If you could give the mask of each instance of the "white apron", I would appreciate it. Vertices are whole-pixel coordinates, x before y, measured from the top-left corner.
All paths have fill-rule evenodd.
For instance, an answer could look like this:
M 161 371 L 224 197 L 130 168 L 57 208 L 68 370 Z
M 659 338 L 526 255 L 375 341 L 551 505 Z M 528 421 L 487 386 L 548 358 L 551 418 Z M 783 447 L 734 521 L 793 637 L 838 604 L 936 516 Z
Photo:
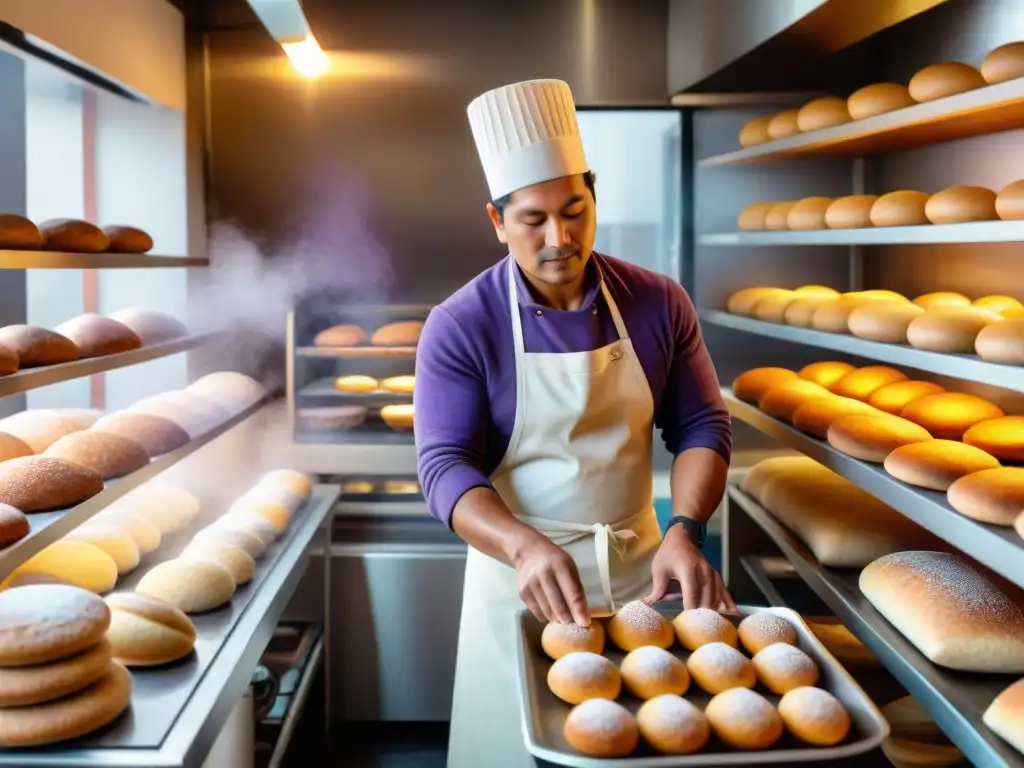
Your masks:
M 515 423 L 507 452 L 491 479 L 496 490 L 516 517 L 539 530 L 574 557 L 593 615 L 607 615 L 627 601 L 644 597 L 651 590 L 651 562 L 662 539 L 652 498 L 653 397 L 619 312 L 605 285 L 600 286 L 620 338 L 599 350 L 577 353 L 525 353 L 512 257 L 508 258 L 508 284 L 517 378 Z M 524 745 L 516 650 L 516 612 L 522 608 L 513 568 L 471 548 L 467 559 L 447 768 L 518 768 L 535 765 Z

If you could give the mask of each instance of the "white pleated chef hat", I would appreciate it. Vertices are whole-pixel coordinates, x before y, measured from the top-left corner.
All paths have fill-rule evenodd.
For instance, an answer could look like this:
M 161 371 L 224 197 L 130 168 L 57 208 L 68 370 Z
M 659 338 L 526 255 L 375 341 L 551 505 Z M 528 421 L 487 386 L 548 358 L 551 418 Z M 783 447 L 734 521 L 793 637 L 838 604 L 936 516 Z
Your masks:
M 472 131 L 489 188 L 492 200 L 529 186 L 565 176 L 585 173 L 589 170 L 585 156 L 572 95 L 568 84 L 560 80 L 542 79 L 511 84 L 486 92 L 472 101 L 467 110 Z

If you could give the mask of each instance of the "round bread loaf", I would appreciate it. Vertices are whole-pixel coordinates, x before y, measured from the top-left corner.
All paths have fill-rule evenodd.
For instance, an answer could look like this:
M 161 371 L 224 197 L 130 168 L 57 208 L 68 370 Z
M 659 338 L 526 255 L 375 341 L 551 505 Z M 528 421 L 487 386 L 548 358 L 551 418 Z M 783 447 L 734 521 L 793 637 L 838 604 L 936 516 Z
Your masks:
M 1019 752 L 1024 755 L 1024 730 L 1020 727 L 1024 718 L 1024 678 L 1012 684 L 998 695 L 984 712 L 983 722 L 998 735 L 1005 740 Z
M 851 334 L 860 338 L 883 343 L 903 344 L 907 342 L 907 330 L 912 321 L 926 312 L 918 305 L 894 301 L 880 300 L 868 302 L 854 309 L 848 317 L 847 324 Z
M 411 404 L 397 404 L 384 406 L 380 412 L 382 420 L 392 429 L 396 431 L 412 431 L 414 424 L 414 406 Z
M 78 348 L 80 358 L 89 358 L 109 355 L 137 349 L 142 346 L 142 340 L 128 327 L 116 320 L 93 313 L 86 313 L 66 321 L 55 328 L 56 332 L 72 341 Z
M 991 362 L 1013 365 L 1024 365 L 1024 317 L 1012 319 L 1007 319 L 987 325 L 979 331 L 975 339 L 975 350 L 982 359 Z
M 274 525 L 264 518 L 250 513 L 242 512 L 237 512 L 226 514 L 214 521 L 209 527 L 217 529 L 237 530 L 258 537 L 266 548 L 277 539 L 278 534 Z
M 250 377 L 240 373 L 231 371 L 222 371 L 205 375 L 188 386 L 186 390 L 210 399 L 232 413 L 238 413 L 263 400 L 267 395 L 267 391 L 261 384 Z
M 107 634 L 114 658 L 128 667 L 142 667 L 164 664 L 179 660 L 192 652 L 196 638 L 196 630 L 191 620 L 181 610 L 162 600 L 136 592 L 119 592 L 108 595 L 105 599 L 111 613 L 111 622 Z
M 75 541 L 93 545 L 107 554 L 114 561 L 119 574 L 128 573 L 139 565 L 140 557 L 140 552 L 134 540 L 124 531 L 118 527 L 100 522 L 90 521 L 65 535 L 64 539 L 68 541 Z
M 925 208 L 930 196 L 923 192 L 908 190 L 901 190 L 888 193 L 879 197 L 872 206 L 868 217 L 875 227 L 888 227 L 925 225 L 930 223 L 925 213 Z
M 1019 78 L 1024 76 L 1024 42 L 1011 42 L 998 47 L 988 53 L 981 64 L 980 73 L 985 82 L 989 84 L 995 84 Z M 1019 751 L 1024 752 L 1024 748 L 1018 747 Z
M 973 306 L 980 307 L 996 313 L 1002 315 L 1008 310 L 1015 310 L 1024 309 L 1024 305 L 1017 299 L 1013 297 L 1005 295 L 989 295 L 977 299 L 973 302 Z
M 44 249 L 51 251 L 90 253 L 100 253 L 106 250 L 109 244 L 109 238 L 100 228 L 88 222 L 80 220 L 67 218 L 45 220 L 38 227 L 44 238 Z
M 0 667 L 0 707 L 5 708 L 27 706 L 55 700 L 81 691 L 107 674 L 112 656 L 110 644 L 102 638 L 97 644 L 73 655 L 43 664 L 18 667 Z
M 114 503 L 113 508 L 128 510 L 145 518 L 154 524 L 164 536 L 178 533 L 192 523 L 200 512 L 200 502 L 194 495 L 179 487 L 167 484 L 151 482 L 133 489 Z
M 798 297 L 786 307 L 783 319 L 785 324 L 797 327 L 811 327 L 813 317 L 816 311 L 822 306 L 837 302 L 837 297 Z
M 872 226 L 870 215 L 873 206 L 878 199 L 877 195 L 851 195 L 836 199 L 828 208 L 825 215 L 825 221 L 827 226 L 832 229 L 866 228 Z
M 891 83 L 879 83 L 863 87 L 851 94 L 847 100 L 847 110 L 853 120 L 860 120 L 911 106 L 916 103 L 910 95 L 908 87 L 901 84 Z
M 946 440 L 933 440 L 899 447 L 886 456 L 884 467 L 888 474 L 908 484 L 932 490 L 945 492 L 956 480 L 969 474 L 998 467 L 999 461 L 983 450 L 959 442 Z
M 821 303 L 813 312 L 810 319 L 810 327 L 816 330 L 832 333 L 849 333 L 848 319 L 854 310 L 866 304 L 869 300 L 854 296 L 845 295 L 834 300 Z
M 928 102 L 982 87 L 986 84 L 980 72 L 969 65 L 954 61 L 929 65 L 917 72 L 911 79 L 909 85 L 909 93 L 916 102 Z
M 108 238 L 108 246 L 106 250 L 111 253 L 142 254 L 151 250 L 154 244 L 151 236 L 140 228 L 124 225 L 110 225 L 103 227 L 102 231 Z
M 83 429 L 80 424 L 54 409 L 37 409 L 18 412 L 0 421 L 0 430 L 18 440 L 30 449 L 30 453 L 40 454 L 46 451 L 51 445 L 64 436 Z M 14 443 L 11 447 L 16 452 L 21 449 Z
M 767 296 L 775 294 L 784 294 L 788 293 L 787 289 L 757 286 L 743 289 L 730 295 L 726 302 L 726 311 L 730 313 L 745 316 L 752 316 L 757 303 Z
M 800 132 L 798 121 L 799 109 L 785 110 L 775 115 L 770 119 L 766 129 L 768 134 L 771 139 L 776 140 L 795 135 Z
M 278 535 L 282 534 L 287 530 L 291 517 L 291 510 L 286 506 L 269 502 L 261 502 L 250 496 L 241 498 L 235 501 L 228 510 L 228 514 L 236 513 L 253 515 L 263 518 L 273 525 Z
M 682 661 L 667 650 L 653 646 L 642 646 L 627 654 L 620 664 L 620 671 L 623 684 L 630 693 L 638 699 L 645 700 L 667 694 L 683 695 L 689 687 L 690 679 L 686 666 Z
M 778 474 L 791 473 L 810 467 L 820 467 L 815 461 L 805 456 L 776 456 L 760 461 L 744 473 L 740 486 L 741 490 L 759 501 L 764 486 L 770 479 Z
M 76 541 L 58 540 L 29 558 L 16 568 L 0 585 L 1 590 L 16 584 L 62 585 L 74 587 L 98 594 L 106 592 L 114 587 L 118 574 L 116 563 L 109 555 L 94 545 Z
M 193 559 L 210 561 L 219 564 L 228 570 L 234 580 L 236 587 L 245 585 L 251 581 L 255 574 L 255 560 L 242 549 L 222 542 L 207 540 L 194 541 L 184 548 L 179 557 L 186 560 Z
M 262 558 L 266 551 L 266 545 L 257 535 L 241 530 L 236 530 L 224 527 L 208 527 L 198 531 L 192 541 L 196 542 L 211 543 L 217 545 L 226 545 L 240 549 L 255 560 Z
M 334 388 L 341 392 L 354 393 L 367 393 L 375 391 L 379 388 L 379 382 L 375 378 L 363 375 L 347 375 L 336 378 L 334 382 Z
M 897 382 L 909 380 L 907 376 L 902 372 L 887 366 L 865 366 L 850 373 L 831 387 L 829 391 L 838 396 L 851 398 L 867 402 L 872 394 L 884 386 Z
M 19 510 L 8 504 L 0 503 L 0 550 L 24 538 L 30 531 L 30 526 L 27 516 Z
M 925 206 L 925 215 L 934 224 L 952 224 L 996 220 L 998 216 L 995 207 L 996 193 L 990 189 L 974 186 L 960 186 L 945 189 L 931 196 Z
M 1006 415 L 1003 410 L 996 405 L 982 398 L 969 394 L 947 392 L 923 397 L 913 401 L 901 413 L 902 418 L 921 425 L 936 439 L 961 440 L 968 429 L 985 420 L 999 418 Z
M 17 354 L 20 369 L 71 362 L 79 358 L 79 350 L 73 341 L 56 332 L 40 327 L 23 324 L 14 324 L 0 328 L 0 346 Z
M 5 213 L 0 213 L 0 249 L 7 250 L 37 250 L 42 248 L 44 241 L 43 236 L 36 225 L 28 219 L 20 215 Z
M 797 294 L 791 290 L 784 293 L 773 294 L 764 298 L 755 305 L 753 314 L 755 318 L 767 322 L 782 323 L 783 321 L 785 310 L 789 304 L 797 298 Z
M 969 306 L 934 309 L 913 320 L 907 329 L 907 338 L 910 344 L 916 348 L 932 351 L 950 353 L 969 353 L 975 351 L 977 335 L 985 328 L 995 323 L 1005 322 L 1001 316 L 980 307 Z
M 677 695 L 667 694 L 647 700 L 637 711 L 636 718 L 641 736 L 656 751 L 664 754 L 683 755 L 697 752 L 706 745 L 710 737 L 710 724 L 702 711 L 690 702 Z
M 822 747 L 837 745 L 845 739 L 851 728 L 850 718 L 841 702 L 832 694 L 822 689 L 809 686 L 803 686 L 791 690 L 785 693 L 778 705 L 778 712 L 787 730 L 796 737 L 809 744 Z
M 371 344 L 375 346 L 396 347 L 416 346 L 425 323 L 418 321 L 404 321 L 387 324 L 377 329 L 372 335 Z
M 933 438 L 926 429 L 908 420 L 886 414 L 869 415 L 853 414 L 839 418 L 830 426 L 827 435 L 828 443 L 838 450 L 857 459 L 873 463 L 883 463 L 888 455 L 897 448 L 914 443 L 929 441 Z
M 92 520 L 98 523 L 103 523 L 117 527 L 129 535 L 135 543 L 141 555 L 146 555 L 158 549 L 162 541 L 162 535 L 158 527 L 143 516 L 127 510 L 114 507 L 106 509 L 97 514 Z
M 555 660 L 574 652 L 587 652 L 595 654 L 603 653 L 606 637 L 603 625 L 598 621 L 592 620 L 589 626 L 583 628 L 575 623 L 564 624 L 557 622 L 549 622 L 545 627 L 542 633 L 541 640 L 542 649 L 551 659 Z
M 1024 462 L 1024 416 L 1004 416 L 980 422 L 971 427 L 964 433 L 963 442 L 986 452 L 999 460 L 1017 463 Z
M 775 707 L 759 694 L 745 688 L 735 688 L 716 695 L 705 707 L 705 714 L 715 735 L 723 742 L 733 748 L 749 750 L 767 750 L 778 741 L 783 732 L 783 723 Z
M 108 317 L 126 326 L 140 338 L 144 346 L 149 346 L 168 342 L 188 336 L 189 332 L 188 328 L 180 321 L 168 314 L 149 309 L 138 307 L 127 307 L 109 314 Z
M 736 627 L 726 618 L 716 611 L 709 608 L 696 608 L 682 611 L 672 622 L 673 629 L 681 645 L 691 651 L 709 643 L 722 642 L 735 648 L 739 646 Z
M 236 586 L 232 575 L 225 567 L 213 561 L 176 558 L 156 565 L 143 576 L 136 587 L 136 592 L 163 600 L 188 614 L 212 611 L 229 602 L 234 594 Z
M 45 663 L 68 657 L 85 650 L 101 642 L 110 623 L 110 612 L 103 600 L 87 591 L 72 586 L 54 585 L 34 585 L 0 591 L 0 667 L 19 667 Z
M 748 616 L 742 620 L 738 627 L 738 637 L 743 647 L 751 654 L 755 656 L 770 645 L 777 644 L 796 645 L 798 637 L 795 629 L 790 622 L 780 616 L 769 611 L 759 611 Z
M 803 404 L 793 413 L 792 425 L 801 431 L 822 439 L 826 439 L 828 430 L 835 421 L 847 415 L 856 414 L 863 414 L 868 415 L 877 413 L 876 409 L 861 401 L 848 398 L 831 395 L 830 396 L 808 401 Z
M 790 210 L 787 217 L 787 229 L 800 231 L 825 229 L 825 212 L 834 199 L 826 197 L 809 197 L 797 201 Z
M 387 391 L 397 394 L 413 394 L 415 387 L 415 375 L 400 375 L 384 379 L 381 383 L 382 388 Z
M 1024 220 L 1024 180 L 1019 180 L 1009 184 L 999 191 L 995 203 L 995 209 L 999 218 L 1003 220 Z
M 971 306 L 971 301 L 968 297 L 956 292 L 946 291 L 940 291 L 924 294 L 913 299 L 913 304 L 928 310 L 948 308 L 967 307 Z
M 617 699 L 621 691 L 622 680 L 619 669 L 608 659 L 598 654 L 587 652 L 572 652 L 554 661 L 548 671 L 547 680 L 549 688 L 558 698 L 570 704 L 578 704 L 589 699 L 599 698 L 611 700 Z
M 829 390 L 814 383 L 800 379 L 791 381 L 776 385 L 766 390 L 758 402 L 759 409 L 776 418 L 791 422 L 795 411 L 802 405 L 811 400 L 830 396 Z
M 788 227 L 788 214 L 795 205 L 795 201 L 783 201 L 774 203 L 767 213 L 765 220 L 765 229 L 771 231 L 785 231 Z
M 768 213 L 774 204 L 774 202 L 759 202 L 748 206 L 741 211 L 738 218 L 738 228 L 742 231 L 762 231 L 766 229 L 766 218 Z
M 286 488 L 303 502 L 310 496 L 313 484 L 309 476 L 296 470 L 281 468 L 265 472 L 258 480 L 256 487 L 262 487 L 269 486 Z
M 675 638 L 672 626 L 662 615 L 640 600 L 628 602 L 608 620 L 606 628 L 609 639 L 619 648 L 627 653 L 645 645 L 651 645 L 666 649 L 673 645 Z
M 638 725 L 633 715 L 624 707 L 616 702 L 603 699 L 591 699 L 574 707 L 567 716 L 563 728 L 563 734 L 567 742 L 576 750 L 586 755 L 599 758 L 610 758 L 625 757 L 636 750 L 639 739 Z
M 1016 520 L 1024 510 L 1024 468 L 1016 467 L 998 467 L 976 472 L 960 478 L 949 486 L 947 497 L 951 506 L 963 515 L 989 524 L 1005 526 L 1013 526 Z
M 130 439 L 101 431 L 81 430 L 64 436 L 55 442 L 44 452 L 43 456 L 70 462 L 96 473 L 104 480 L 121 477 L 141 469 L 150 463 L 149 455 L 143 446 Z
M 827 96 L 814 99 L 799 109 L 797 116 L 797 128 L 802 132 L 814 131 L 847 123 L 852 119 L 848 109 L 847 100 L 839 97 Z
M 929 395 L 942 393 L 946 390 L 939 385 L 932 382 L 908 380 L 900 381 L 885 385 L 874 391 L 868 399 L 868 404 L 885 413 L 898 416 L 902 413 L 903 409 L 913 401 Z
M 687 661 L 687 668 L 693 681 L 703 690 L 711 694 L 717 694 L 732 688 L 754 688 L 756 681 L 756 674 L 750 660 L 734 647 L 725 643 L 715 642 L 701 646 L 691 653 Z
M 741 129 L 738 138 L 741 147 L 749 147 L 764 143 L 771 139 L 767 129 L 772 119 L 773 115 L 765 115 L 751 120 L 745 123 Z
M 366 340 L 366 335 L 362 328 L 351 324 L 342 324 L 330 327 L 318 333 L 314 338 L 313 345 L 319 347 L 350 347 L 362 345 Z
M 131 440 L 141 446 L 152 459 L 167 454 L 189 443 L 191 439 L 186 431 L 169 419 L 149 414 L 126 411 L 120 411 L 103 416 L 89 430 L 104 433 Z
M 815 383 L 823 387 L 827 388 L 836 383 L 848 374 L 855 370 L 855 366 L 848 363 L 837 361 L 821 361 L 804 366 L 798 373 L 799 378 Z
M 759 682 L 772 693 L 782 695 L 802 686 L 813 686 L 818 682 L 819 672 L 817 664 L 803 651 L 794 645 L 786 643 L 775 643 L 766 647 L 754 655 L 752 662 Z
M 757 402 L 768 389 L 779 384 L 798 380 L 798 374 L 788 369 L 773 367 L 765 367 L 748 370 L 738 376 L 732 384 L 733 395 L 740 399 L 751 402 Z
M 310 429 L 326 431 L 354 429 L 364 424 L 368 415 L 368 411 L 366 407 L 358 405 L 348 405 L 344 406 L 300 408 L 295 412 L 301 424 Z
M 76 505 L 101 492 L 104 487 L 102 478 L 97 473 L 72 463 L 54 458 L 38 456 L 29 456 L 10 460 L 0 463 L 0 503 L 6 503 L 26 513 L 62 509 Z

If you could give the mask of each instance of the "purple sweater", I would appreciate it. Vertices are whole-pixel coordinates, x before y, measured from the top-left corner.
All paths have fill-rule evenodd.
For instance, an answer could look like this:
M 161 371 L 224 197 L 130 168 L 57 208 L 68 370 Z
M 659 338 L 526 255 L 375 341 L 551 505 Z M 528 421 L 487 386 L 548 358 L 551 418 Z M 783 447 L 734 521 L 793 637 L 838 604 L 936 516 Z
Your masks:
M 472 487 L 492 487 L 488 478 L 499 465 L 508 446 L 514 424 L 516 401 L 516 375 L 506 269 L 512 257 L 506 257 L 471 281 L 430 312 L 420 339 L 416 359 L 415 432 L 419 476 L 431 515 L 448 525 L 457 501 Z M 579 311 L 558 311 L 536 304 L 519 268 L 515 270 L 526 353 L 560 353 L 590 351 L 614 342 L 618 334 L 599 287 L 602 278 L 619 309 L 653 395 L 655 425 L 661 430 L 665 446 L 675 456 L 696 446 L 713 449 L 729 461 L 731 450 L 731 421 L 720 394 L 716 373 L 704 344 L 696 313 L 684 289 L 668 277 L 595 252 L 588 266 L 588 291 Z

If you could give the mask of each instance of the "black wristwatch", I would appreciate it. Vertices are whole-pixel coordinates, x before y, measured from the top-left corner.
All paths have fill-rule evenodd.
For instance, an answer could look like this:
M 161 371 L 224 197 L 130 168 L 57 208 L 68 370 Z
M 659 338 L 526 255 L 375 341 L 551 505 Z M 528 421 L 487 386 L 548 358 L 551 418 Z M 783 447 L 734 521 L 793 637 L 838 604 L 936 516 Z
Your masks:
M 700 549 L 707 539 L 707 525 L 694 520 L 685 516 L 673 516 L 669 520 L 665 529 L 666 533 L 674 526 L 678 524 L 683 526 L 689 539 Z

